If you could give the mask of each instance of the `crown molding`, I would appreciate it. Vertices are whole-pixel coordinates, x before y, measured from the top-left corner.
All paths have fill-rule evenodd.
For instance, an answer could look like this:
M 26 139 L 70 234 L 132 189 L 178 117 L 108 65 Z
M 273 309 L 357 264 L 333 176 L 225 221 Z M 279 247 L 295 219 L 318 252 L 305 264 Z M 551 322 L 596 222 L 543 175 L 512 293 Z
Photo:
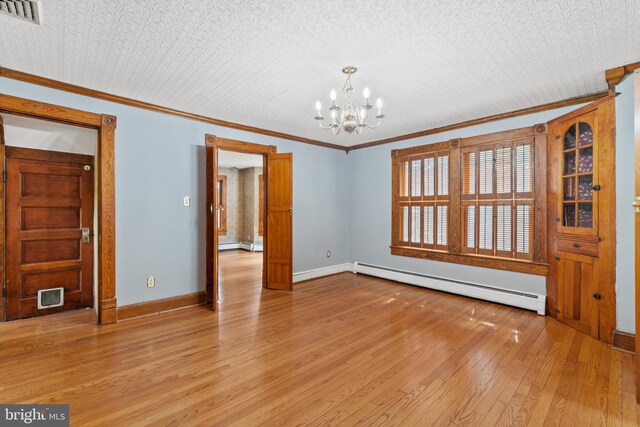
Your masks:
M 352 146 L 348 147 L 348 151 L 366 148 L 420 137 L 481 124 L 504 119 L 550 110 L 573 105 L 594 101 L 605 97 L 609 94 L 608 90 L 591 94 L 567 99 L 531 107 L 469 120 L 434 128 L 419 131 L 411 133 Z
M 604 91 L 511 111 L 455 123 L 439 127 L 427 129 L 371 142 L 348 146 L 328 143 L 288 134 L 200 115 L 129 98 L 71 84 L 3 67 L 0 67 L 0 76 L 29 83 L 69 92 L 157 112 L 168 114 L 215 125 L 303 143 L 347 152 L 355 150 L 426 136 L 509 118 L 595 101 L 607 96 L 610 92 Z M 610 88 L 620 83 L 624 77 L 640 67 L 640 61 L 605 71 L 605 78 Z
M 218 126 L 289 140 L 322 147 L 346 151 L 346 147 L 340 145 L 322 142 L 306 138 L 270 130 L 218 119 L 162 106 L 117 95 L 83 87 L 19 71 L 10 69 L 4 67 L 0 67 L 0 77 L 4 77 L 29 83 L 86 96 L 135 107 L 203 122 Z
M 615 86 L 619 84 L 626 76 L 634 72 L 635 70 L 640 68 L 640 61 L 628 64 L 618 67 L 605 70 L 605 79 L 611 92 L 615 92 Z

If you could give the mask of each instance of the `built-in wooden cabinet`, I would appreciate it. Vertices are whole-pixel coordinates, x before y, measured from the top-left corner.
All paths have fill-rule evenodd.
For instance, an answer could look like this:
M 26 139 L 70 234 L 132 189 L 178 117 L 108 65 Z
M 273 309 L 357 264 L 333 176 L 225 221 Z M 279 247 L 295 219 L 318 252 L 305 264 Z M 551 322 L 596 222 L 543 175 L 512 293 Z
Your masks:
M 549 314 L 563 322 L 604 342 L 611 342 L 615 323 L 615 120 L 614 112 L 615 97 L 612 95 L 549 122 L 548 145 L 548 163 L 549 243 L 550 265 L 547 283 Z

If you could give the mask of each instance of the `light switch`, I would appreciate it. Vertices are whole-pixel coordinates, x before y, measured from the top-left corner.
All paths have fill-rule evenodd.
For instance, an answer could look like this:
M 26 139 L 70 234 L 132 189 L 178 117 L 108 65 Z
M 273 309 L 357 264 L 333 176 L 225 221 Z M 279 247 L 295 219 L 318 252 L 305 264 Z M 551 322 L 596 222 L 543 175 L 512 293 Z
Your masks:
M 183 204 L 185 207 L 189 207 L 190 205 L 190 198 L 189 196 L 185 196 L 183 200 Z

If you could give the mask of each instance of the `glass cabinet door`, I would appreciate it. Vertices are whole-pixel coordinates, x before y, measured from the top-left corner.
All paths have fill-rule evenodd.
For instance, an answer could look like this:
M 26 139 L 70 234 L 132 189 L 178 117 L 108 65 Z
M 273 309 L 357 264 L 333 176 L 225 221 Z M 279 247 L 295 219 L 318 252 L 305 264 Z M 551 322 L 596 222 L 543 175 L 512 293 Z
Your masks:
M 569 124 L 561 138 L 561 148 L 562 152 L 560 160 L 561 174 L 561 193 L 560 226 L 567 232 L 581 234 L 591 234 L 597 229 L 597 219 L 594 215 L 596 199 L 593 186 L 596 185 L 596 173 L 594 153 L 596 145 L 592 113 L 586 116 L 582 116 Z

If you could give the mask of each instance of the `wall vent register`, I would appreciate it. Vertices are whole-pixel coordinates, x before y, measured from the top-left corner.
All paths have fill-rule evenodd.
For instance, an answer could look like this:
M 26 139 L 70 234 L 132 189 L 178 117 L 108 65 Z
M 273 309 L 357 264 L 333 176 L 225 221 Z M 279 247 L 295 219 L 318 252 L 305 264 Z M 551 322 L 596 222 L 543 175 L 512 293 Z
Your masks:
M 0 12 L 21 19 L 37 24 L 41 24 L 40 9 L 40 2 L 31 0 L 0 0 Z

